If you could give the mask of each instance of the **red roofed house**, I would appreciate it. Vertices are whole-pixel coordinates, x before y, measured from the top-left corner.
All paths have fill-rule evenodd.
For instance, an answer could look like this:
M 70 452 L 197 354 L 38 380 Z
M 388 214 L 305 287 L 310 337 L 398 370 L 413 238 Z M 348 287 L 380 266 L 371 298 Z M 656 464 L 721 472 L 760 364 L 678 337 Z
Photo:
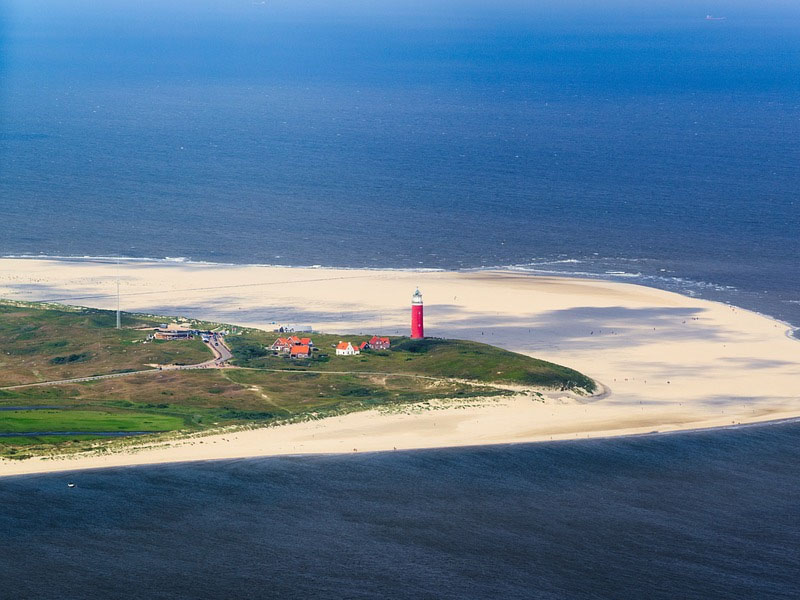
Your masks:
M 390 348 L 390 341 L 388 337 L 383 337 L 373 336 L 368 343 L 370 348 L 376 350 L 385 350 Z
M 351 355 L 355 355 L 360 354 L 360 350 L 352 345 L 352 343 L 340 341 L 336 348 L 336 355 L 345 355 L 343 356 Z
M 308 345 L 303 345 L 300 344 L 291 346 L 290 354 L 290 358 L 309 358 L 311 354 L 311 351 Z
M 313 341 L 309 338 L 300 338 L 296 336 L 292 336 L 287 338 L 280 337 L 274 342 L 270 348 L 275 351 L 278 351 L 284 353 L 288 352 L 291 354 L 295 346 L 303 346 L 309 348 L 309 349 L 313 347 Z
M 363 351 L 370 348 L 369 342 L 367 341 L 365 341 L 360 344 L 359 343 L 358 347 L 360 351 Z
M 284 352 L 289 352 L 293 344 L 287 338 L 279 337 L 272 345 L 270 348 L 275 351 Z

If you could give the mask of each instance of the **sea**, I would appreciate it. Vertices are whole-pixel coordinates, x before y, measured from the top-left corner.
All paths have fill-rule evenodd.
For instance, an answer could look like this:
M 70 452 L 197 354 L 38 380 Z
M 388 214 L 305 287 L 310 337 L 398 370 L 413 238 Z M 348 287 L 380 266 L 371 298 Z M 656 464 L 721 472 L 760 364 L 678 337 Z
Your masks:
M 472 270 L 489 268 L 627 281 L 743 306 L 800 328 L 800 3 L 788 0 L 611 0 L 600 4 L 574 0 L 381 0 L 376 2 L 304 0 L 107 0 L 5 0 L 0 8 L 0 255 L 359 268 Z M 780 598 L 800 589 L 797 567 L 800 424 L 605 441 L 341 457 L 275 459 L 76 473 L 77 488 L 66 488 L 63 475 L 0 480 L 1 597 L 259 597 Z
M 334 456 L 232 460 L 27 476 L 0 480 L 0 530 L 4 549 L 0 557 L 0 594 L 3 598 L 138 599 L 203 598 L 506 599 L 729 600 L 796 599 L 800 577 L 800 425 L 796 422 L 707 431 L 600 440 Z

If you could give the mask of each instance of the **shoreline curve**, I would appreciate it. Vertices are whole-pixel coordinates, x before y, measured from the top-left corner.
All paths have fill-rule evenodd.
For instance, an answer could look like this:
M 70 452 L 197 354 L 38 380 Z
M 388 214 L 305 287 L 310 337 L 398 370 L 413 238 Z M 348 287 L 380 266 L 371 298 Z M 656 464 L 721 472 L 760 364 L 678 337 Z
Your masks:
M 365 412 L 273 428 L 210 434 L 205 437 L 171 441 L 123 453 L 67 459 L 0 460 L 0 476 L 75 469 L 247 457 L 441 447 L 451 447 L 606 437 L 692 430 L 800 418 L 800 346 L 790 324 L 721 302 L 700 299 L 632 283 L 493 270 L 473 271 L 349 270 L 313 268 L 317 276 L 309 281 L 307 268 L 131 262 L 119 266 L 125 311 L 182 315 L 269 329 L 276 322 L 313 324 L 315 328 L 345 334 L 379 330 L 390 335 L 407 327 L 407 301 L 417 284 L 425 290 L 427 323 L 432 335 L 477 340 L 575 368 L 609 389 L 602 397 L 583 404 L 553 397 L 542 403 L 519 397 L 425 410 L 389 414 Z M 111 283 L 116 281 L 117 266 L 106 262 L 27 259 L 0 259 L 0 298 L 38 302 L 58 295 L 86 297 L 95 308 L 112 308 Z M 215 286 L 194 285 L 207 278 Z

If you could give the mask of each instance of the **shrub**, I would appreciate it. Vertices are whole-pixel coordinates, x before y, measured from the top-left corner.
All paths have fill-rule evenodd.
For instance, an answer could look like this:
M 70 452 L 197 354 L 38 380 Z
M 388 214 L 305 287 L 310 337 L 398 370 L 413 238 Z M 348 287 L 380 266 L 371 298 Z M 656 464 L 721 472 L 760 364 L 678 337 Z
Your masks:
M 219 415 L 223 419 L 260 420 L 269 420 L 275 417 L 274 413 L 255 411 L 245 411 L 229 409 Z
M 237 342 L 233 348 L 232 351 L 234 355 L 237 359 L 248 360 L 259 358 L 269 355 L 272 352 L 260 344 L 248 342 Z
M 55 365 L 67 364 L 71 363 L 87 361 L 91 356 L 87 353 L 80 353 L 78 354 L 71 354 L 67 356 L 58 356 L 51 359 L 50 362 Z

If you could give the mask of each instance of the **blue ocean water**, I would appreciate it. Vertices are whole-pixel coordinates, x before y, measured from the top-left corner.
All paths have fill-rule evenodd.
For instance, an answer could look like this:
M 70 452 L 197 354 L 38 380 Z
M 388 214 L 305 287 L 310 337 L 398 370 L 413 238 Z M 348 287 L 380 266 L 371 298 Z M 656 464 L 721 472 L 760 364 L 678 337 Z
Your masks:
M 0 4 L 0 255 L 119 256 L 235 263 L 461 269 L 499 266 L 625 279 L 744 305 L 800 326 L 800 200 L 800 6 L 794 1 L 577 1 L 384 0 L 380 2 L 238 1 L 8 0 Z M 232 461 L 0 479 L 0 598 L 703 598 L 793 598 L 800 587 L 799 432 L 797 423 L 719 431 L 600 441 L 354 456 Z
M 623 439 L 324 457 L 294 457 L 116 469 L 0 479 L 0 529 L 3 541 L 0 597 L 17 599 L 70 598 L 203 598 L 594 599 L 737 600 L 796 598 L 800 580 L 800 424 L 785 424 Z
M 800 6 L 795 2 L 711 2 L 614 0 L 597 6 L 573 0 L 540 2 L 502 1 L 264 2 L 68 2 L 64 0 L 13 0 L 0 7 L 0 208 L 4 221 L 0 254 L 25 255 L 167 257 L 233 263 L 459 269 L 492 266 L 622 277 L 752 307 L 800 326 L 800 205 Z

